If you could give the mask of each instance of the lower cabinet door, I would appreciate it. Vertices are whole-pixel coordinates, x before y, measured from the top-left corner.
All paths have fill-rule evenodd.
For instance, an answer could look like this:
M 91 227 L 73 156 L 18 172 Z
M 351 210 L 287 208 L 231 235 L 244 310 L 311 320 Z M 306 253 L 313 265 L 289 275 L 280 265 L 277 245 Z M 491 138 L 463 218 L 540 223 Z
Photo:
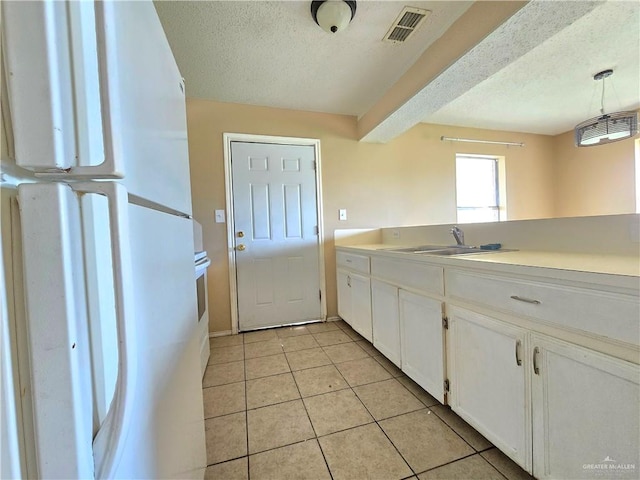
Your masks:
M 448 368 L 450 383 L 449 403 L 453 410 L 527 471 L 531 473 L 531 440 L 529 392 L 527 388 L 526 355 L 526 345 L 527 335 L 525 330 L 468 310 L 452 307 L 449 312 L 448 349 Z M 564 446 L 555 445 L 562 452 Z
M 351 282 L 350 277 L 348 272 L 341 270 L 337 270 L 337 293 L 338 313 L 341 318 L 350 325 L 352 325 L 352 316 L 351 312 L 352 308 L 351 295 L 351 288 L 350 286 Z
M 371 295 L 370 284 L 370 278 L 350 272 L 351 308 L 352 321 L 351 325 L 353 329 L 369 341 L 372 341 Z
M 401 339 L 401 347 L 402 371 L 442 403 L 444 403 L 444 337 L 442 323 L 442 302 L 400 289 L 399 294 L 399 308 Z
M 398 299 L 398 288 L 377 280 L 371 280 L 372 309 L 373 345 L 391 361 L 400 367 L 401 363 L 400 340 L 399 310 Z
M 541 335 L 533 335 L 531 344 L 532 372 L 534 477 L 542 479 L 595 478 L 638 479 L 640 474 L 640 366 Z

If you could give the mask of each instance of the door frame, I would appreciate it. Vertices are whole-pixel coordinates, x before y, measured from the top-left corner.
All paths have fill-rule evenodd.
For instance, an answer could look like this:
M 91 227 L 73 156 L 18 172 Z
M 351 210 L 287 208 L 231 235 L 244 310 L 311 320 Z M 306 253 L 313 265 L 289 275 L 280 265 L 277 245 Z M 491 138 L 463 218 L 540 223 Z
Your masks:
M 223 140 L 225 179 L 227 245 L 229 268 L 230 304 L 232 334 L 239 333 L 238 298 L 236 275 L 236 259 L 234 245 L 235 233 L 235 221 L 233 211 L 233 188 L 231 162 L 231 142 L 278 144 L 314 147 L 316 194 L 316 207 L 318 226 L 318 267 L 319 283 L 321 294 L 321 318 L 324 322 L 327 318 L 326 301 L 326 284 L 324 246 L 324 228 L 323 223 L 321 169 L 320 140 L 309 138 L 273 136 L 236 133 L 223 133 Z

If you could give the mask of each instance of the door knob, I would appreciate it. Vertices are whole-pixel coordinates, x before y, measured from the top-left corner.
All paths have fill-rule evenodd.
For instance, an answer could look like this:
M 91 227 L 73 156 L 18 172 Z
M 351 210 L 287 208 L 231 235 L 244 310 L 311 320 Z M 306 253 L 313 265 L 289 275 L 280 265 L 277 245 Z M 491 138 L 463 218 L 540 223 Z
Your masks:
M 241 238 L 244 237 L 244 232 L 242 231 L 238 231 L 237 233 L 237 237 Z
M 236 246 L 236 250 L 240 251 L 244 251 L 246 248 L 247 247 L 243 244 L 240 244 Z

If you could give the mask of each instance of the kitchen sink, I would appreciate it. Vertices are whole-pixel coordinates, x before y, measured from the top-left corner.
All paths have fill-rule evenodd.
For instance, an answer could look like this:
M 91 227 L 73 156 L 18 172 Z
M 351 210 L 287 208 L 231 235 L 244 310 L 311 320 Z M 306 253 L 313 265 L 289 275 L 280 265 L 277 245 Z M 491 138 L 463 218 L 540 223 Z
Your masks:
M 510 251 L 505 249 L 493 250 L 486 250 L 478 247 L 466 246 L 444 246 L 424 245 L 426 246 L 410 247 L 406 247 L 394 249 L 388 249 L 387 251 L 393 252 L 442 256 L 465 255 L 469 254 L 492 253 Z
M 495 250 L 483 250 L 479 248 L 475 247 L 452 247 L 426 252 L 433 255 L 442 256 L 460 255 L 480 253 L 488 253 L 495 252 Z
M 387 251 L 403 253 L 424 253 L 451 248 L 454 247 L 440 246 L 426 245 L 424 246 L 410 247 L 406 247 L 394 249 L 388 249 Z

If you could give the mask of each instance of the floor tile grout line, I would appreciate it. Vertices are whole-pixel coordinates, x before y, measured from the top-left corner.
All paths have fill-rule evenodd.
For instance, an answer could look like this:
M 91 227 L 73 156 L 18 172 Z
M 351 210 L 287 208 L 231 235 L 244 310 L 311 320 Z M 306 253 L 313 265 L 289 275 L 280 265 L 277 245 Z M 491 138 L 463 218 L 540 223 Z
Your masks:
M 248 454 L 243 455 L 234 457 L 218 462 L 211 463 L 207 463 L 207 467 L 209 467 L 226 463 L 243 458 L 248 457 Z
M 509 477 L 504 473 L 495 465 L 488 459 L 481 455 L 482 451 L 477 453 L 479 455 L 497 471 L 501 475 L 507 480 L 511 480 L 511 478 Z M 534 480 L 535 480 L 533 476 L 526 471 L 527 470 L 522 469 L 526 475 L 528 475 Z M 495 448 L 498 452 L 502 453 L 498 448 L 494 446 L 493 448 Z M 516 464 L 519 468 L 523 468 L 521 467 Z M 489 449 L 488 449 L 482 452 L 488 451 Z
M 318 435 L 305 403 L 303 399 L 301 391 L 295 376 L 292 371 L 291 374 L 297 389 L 300 396 L 300 400 L 307 416 L 307 418 L 314 434 L 314 438 L 319 448 L 327 469 L 329 473 L 331 480 L 333 480 L 333 475 L 331 471 L 326 458 L 323 450 L 318 439 Z M 291 369 L 288 359 L 285 354 L 285 358 L 290 369 Z
M 382 427 L 379 422 L 394 417 L 390 417 L 383 419 L 378 420 L 364 403 L 355 390 L 355 386 L 353 386 L 347 381 L 354 394 L 363 405 L 374 421 L 378 427 L 393 446 L 394 448 L 414 475 L 417 475 L 417 473 L 402 454 L 399 449 L 388 435 Z M 426 409 L 430 412 L 434 413 L 439 420 L 448 428 L 461 438 L 475 453 L 479 453 L 470 445 L 451 427 L 442 419 L 432 411 L 430 407 L 426 407 L 422 401 L 415 395 L 403 384 L 394 377 L 393 378 L 393 374 L 386 369 L 380 363 L 376 361 L 391 377 L 393 379 L 412 395 Z M 396 416 L 404 415 L 410 413 L 423 410 L 423 408 L 419 408 L 410 412 L 405 412 Z M 366 385 L 370 385 L 374 383 L 378 383 L 390 379 L 386 379 L 376 382 L 372 382 L 368 384 L 358 385 L 356 386 L 358 387 Z M 372 355 L 371 358 L 376 359 Z M 334 362 L 334 366 L 336 365 Z
M 235 458 L 234 460 L 241 458 L 250 457 L 258 455 L 291 446 L 305 443 L 313 440 L 318 441 L 318 436 L 310 438 L 289 443 L 279 446 L 270 448 L 256 452 L 248 454 L 244 456 Z M 225 463 L 228 461 L 223 461 L 225 462 L 221 462 L 211 465 L 217 465 L 221 463 Z
M 394 377 L 392 373 L 385 369 L 392 377 L 394 379 L 417 400 L 430 412 L 434 414 L 440 421 L 456 435 L 466 444 L 472 449 L 474 453 L 479 455 L 481 451 L 475 448 L 464 438 L 450 425 L 439 415 L 431 408 L 434 406 L 443 405 L 438 403 L 438 404 L 431 406 L 427 406 L 412 392 L 401 382 L 396 379 L 400 377 Z M 423 408 L 418 409 L 408 412 L 404 412 L 404 413 L 378 420 L 374 417 L 365 405 L 371 416 L 374 418 L 375 422 L 380 428 L 384 433 L 386 437 L 387 437 L 394 447 L 405 461 L 409 467 L 414 473 L 416 475 L 419 473 L 415 472 L 401 453 L 398 448 L 388 436 L 382 427 L 378 422 L 386 420 L 393 418 L 410 413 L 422 410 Z M 354 393 L 360 400 L 364 404 L 358 395 L 354 388 L 366 385 L 370 385 L 374 383 L 378 383 L 387 380 L 380 380 L 382 381 L 367 383 L 369 384 L 364 384 L 355 386 L 351 386 L 351 384 L 349 384 L 352 389 Z M 380 356 L 386 358 L 380 351 Z M 376 356 L 370 356 L 377 361 Z M 379 361 L 378 364 L 384 368 L 384 367 Z M 437 466 L 433 468 L 438 468 Z M 503 473 L 499 472 L 501 475 Z M 463 457 L 461 458 L 467 458 Z
M 385 436 L 389 441 L 395 450 L 405 463 L 411 472 L 415 473 L 414 469 L 411 466 L 401 453 L 398 448 L 389 437 L 384 430 L 380 425 L 378 421 L 366 405 L 358 395 L 353 386 L 347 381 L 353 393 L 360 402 L 371 417 L 375 421 L 372 423 L 375 423 L 379 429 Z M 334 364 L 335 368 L 339 371 L 335 363 Z M 368 384 L 376 383 L 377 382 L 372 382 Z M 385 379 L 384 382 L 389 379 Z M 380 365 L 383 369 L 382 365 Z M 362 385 L 357 385 L 360 386 Z M 353 427 L 356 428 L 358 427 Z
M 305 396 L 298 398 L 290 399 L 256 407 L 248 408 L 248 400 L 246 397 L 246 383 L 248 382 L 281 375 L 292 374 L 294 381 L 301 396 L 295 377 L 294 372 L 285 372 L 255 379 L 245 380 L 245 399 L 246 411 L 252 411 L 298 400 L 303 400 L 350 389 L 357 395 L 354 389 L 359 387 L 372 385 L 392 380 L 398 380 L 395 378 L 389 378 L 368 383 L 351 386 L 338 370 L 338 372 L 345 381 L 346 386 L 342 388 L 337 389 Z M 407 389 L 417 400 L 422 405 L 420 408 L 381 419 L 380 421 L 385 420 L 424 409 L 429 409 L 431 412 L 433 406 L 427 406 L 418 399 Z M 237 414 L 243 412 L 240 409 L 239 411 L 231 412 L 220 415 L 205 418 L 206 420 L 214 418 L 220 418 L 226 416 Z M 449 425 L 436 414 L 441 421 L 449 428 L 453 430 Z M 312 367 L 315 368 L 320 368 L 330 366 L 330 364 L 318 367 Z M 485 451 L 493 447 L 489 447 L 481 451 Z M 406 389 L 406 388 L 400 381 L 399 383 Z M 243 383 L 241 382 L 232 382 L 235 383 Z M 208 388 L 216 388 L 214 387 L 205 387 Z
M 362 400 L 357 394 L 357 393 L 352 386 L 352 390 L 354 394 L 358 399 L 367 411 L 371 417 L 378 428 L 383 434 L 391 444 L 400 457 L 405 463 L 411 472 L 415 475 L 415 471 L 399 450 L 399 449 L 393 442 L 389 437 L 373 414 Z M 410 413 L 411 412 L 406 412 L 402 414 Z M 410 478 L 413 475 L 409 475 Z
M 472 457 L 476 455 L 480 456 L 480 457 L 503 477 L 508 480 L 508 478 L 487 460 L 482 457 L 479 452 L 474 452 L 474 453 L 467 455 L 461 457 L 451 461 L 442 464 L 425 470 L 415 474 L 416 476 L 428 472 L 447 466 L 452 464 Z
M 478 450 L 468 441 L 459 433 L 441 416 L 433 409 L 430 408 L 433 414 L 438 418 L 450 429 L 459 437 L 476 453 L 480 453 L 480 450 Z M 444 405 L 440 405 L 446 408 L 448 406 Z M 456 413 L 452 411 L 454 414 Z
M 481 458 L 487 463 L 501 476 L 506 480 L 510 480 L 509 478 L 494 465 L 480 454 L 482 452 L 477 452 L 477 455 Z

